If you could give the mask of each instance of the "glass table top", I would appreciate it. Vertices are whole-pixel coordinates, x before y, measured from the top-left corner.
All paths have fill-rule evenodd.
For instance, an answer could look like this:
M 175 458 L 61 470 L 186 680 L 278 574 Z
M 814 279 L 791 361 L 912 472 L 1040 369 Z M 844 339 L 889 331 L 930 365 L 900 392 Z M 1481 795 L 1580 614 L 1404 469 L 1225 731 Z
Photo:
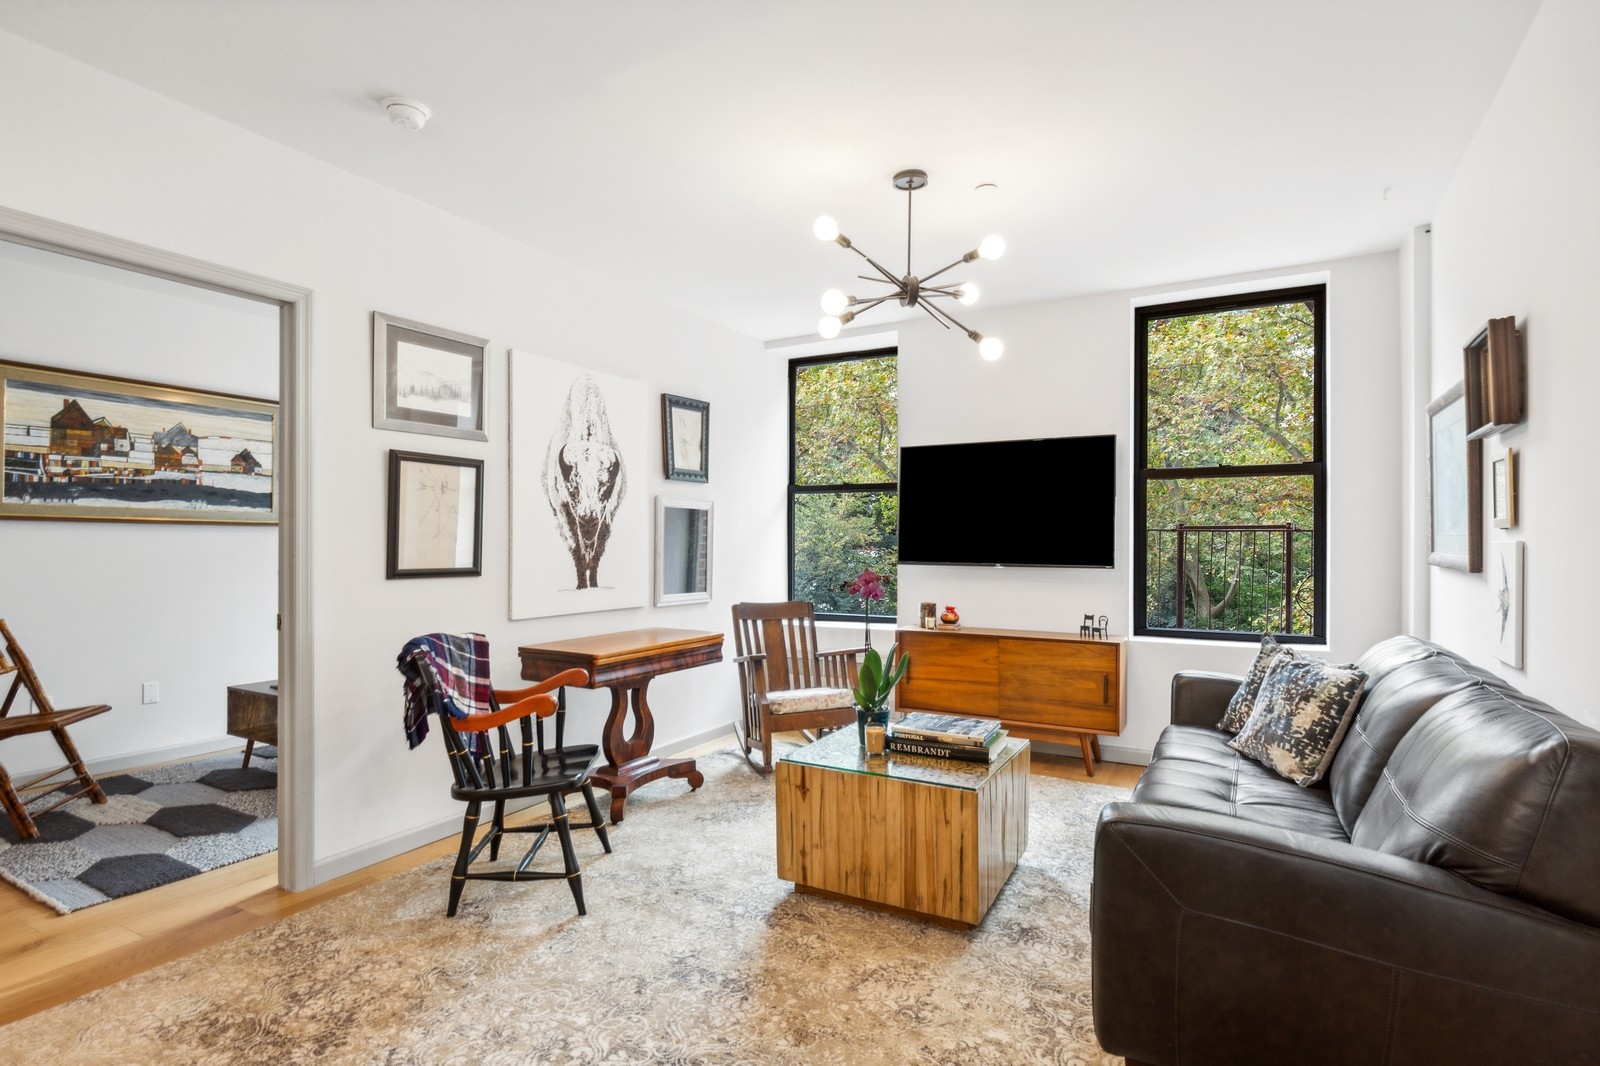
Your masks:
M 869 756 L 861 749 L 856 728 L 844 727 L 782 756 L 778 762 L 872 775 L 948 787 L 976 790 L 1021 752 L 1029 748 L 1029 741 L 1008 736 L 999 741 L 1000 750 L 992 762 L 986 764 L 943 758 L 890 753 L 880 756 Z

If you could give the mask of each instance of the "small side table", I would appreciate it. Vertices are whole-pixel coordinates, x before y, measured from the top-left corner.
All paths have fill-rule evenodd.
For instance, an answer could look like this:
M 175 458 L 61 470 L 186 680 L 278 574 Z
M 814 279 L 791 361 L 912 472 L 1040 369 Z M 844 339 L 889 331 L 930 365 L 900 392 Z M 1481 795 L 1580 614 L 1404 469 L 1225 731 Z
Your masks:
M 273 680 L 227 687 L 227 732 L 246 741 L 242 766 L 248 769 L 255 744 L 260 743 L 276 746 L 278 734 L 277 682 Z

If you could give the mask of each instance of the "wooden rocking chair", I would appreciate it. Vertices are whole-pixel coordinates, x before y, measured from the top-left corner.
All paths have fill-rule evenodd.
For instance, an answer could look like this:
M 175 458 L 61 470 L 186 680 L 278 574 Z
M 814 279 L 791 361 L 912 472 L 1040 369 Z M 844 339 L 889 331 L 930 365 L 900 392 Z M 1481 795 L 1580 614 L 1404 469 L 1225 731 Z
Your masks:
M 853 692 L 857 679 L 858 658 L 867 647 L 818 651 L 813 604 L 804 600 L 767 603 L 736 603 L 732 608 L 735 632 L 736 662 L 740 680 L 742 713 L 734 728 L 747 761 L 764 773 L 772 772 L 772 734 L 776 731 L 800 731 L 814 740 L 816 732 L 856 723 Z M 763 757 L 760 766 L 751 759 L 752 751 L 758 744 Z
M 27 808 L 29 799 L 76 783 L 78 787 L 36 813 L 41 815 L 86 794 L 96 803 L 106 803 L 106 795 L 85 766 L 67 731 L 68 726 L 110 710 L 109 704 L 90 705 L 57 711 L 48 699 L 30 661 L 4 621 L 0 618 L 0 635 L 4 642 L 4 651 L 0 653 L 0 675 L 16 673 L 0 707 L 0 742 L 12 736 L 51 732 L 67 763 L 15 786 L 4 767 L 0 763 L 0 801 L 21 839 L 37 839 L 39 831 Z M 18 693 L 24 689 L 28 692 L 34 708 L 32 713 L 10 714 Z

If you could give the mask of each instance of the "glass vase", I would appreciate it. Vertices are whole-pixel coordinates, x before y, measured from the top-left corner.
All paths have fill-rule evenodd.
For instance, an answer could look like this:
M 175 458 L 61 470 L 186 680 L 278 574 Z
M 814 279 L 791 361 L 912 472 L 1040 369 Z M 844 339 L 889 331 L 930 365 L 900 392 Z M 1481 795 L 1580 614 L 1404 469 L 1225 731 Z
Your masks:
M 866 730 L 869 725 L 877 726 L 886 728 L 889 721 L 889 710 L 886 705 L 873 709 L 865 708 L 858 704 L 855 707 L 858 729 L 858 742 L 863 753 L 867 750 Z

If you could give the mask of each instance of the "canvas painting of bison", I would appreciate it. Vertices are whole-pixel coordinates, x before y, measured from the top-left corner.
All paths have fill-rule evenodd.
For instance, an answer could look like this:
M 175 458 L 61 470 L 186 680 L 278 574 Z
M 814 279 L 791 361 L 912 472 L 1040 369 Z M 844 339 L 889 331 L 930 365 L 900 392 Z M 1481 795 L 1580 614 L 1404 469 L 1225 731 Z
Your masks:
M 511 429 L 511 618 L 520 619 L 642 606 L 647 600 L 650 557 L 647 460 L 649 407 L 643 383 L 562 361 L 514 350 L 510 353 Z

